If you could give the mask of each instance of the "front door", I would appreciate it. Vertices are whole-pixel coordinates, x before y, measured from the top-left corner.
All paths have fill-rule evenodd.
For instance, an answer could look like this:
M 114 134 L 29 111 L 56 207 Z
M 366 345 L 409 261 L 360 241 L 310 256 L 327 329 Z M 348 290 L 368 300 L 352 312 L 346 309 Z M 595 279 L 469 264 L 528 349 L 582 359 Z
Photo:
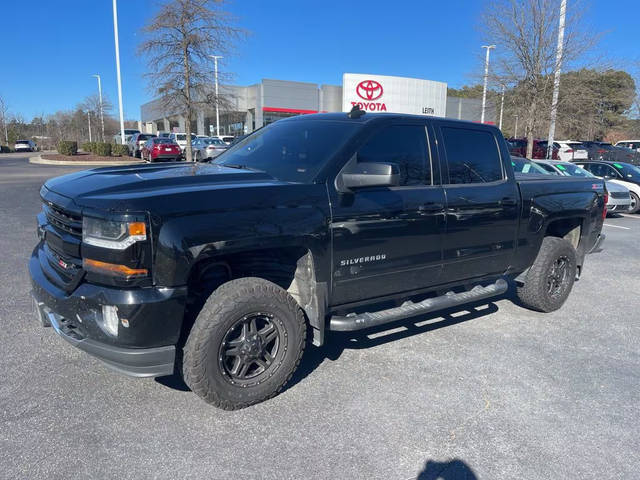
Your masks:
M 392 187 L 373 187 L 357 189 L 347 193 L 339 193 L 333 184 L 329 185 L 332 211 L 331 231 L 333 244 L 332 305 L 340 305 L 419 289 L 439 282 L 442 266 L 442 236 L 444 229 L 444 193 L 439 181 L 439 169 L 431 160 L 429 136 L 426 121 L 418 121 L 414 123 L 388 124 L 375 131 L 355 152 L 357 162 L 377 162 L 394 163 L 400 167 L 401 185 Z

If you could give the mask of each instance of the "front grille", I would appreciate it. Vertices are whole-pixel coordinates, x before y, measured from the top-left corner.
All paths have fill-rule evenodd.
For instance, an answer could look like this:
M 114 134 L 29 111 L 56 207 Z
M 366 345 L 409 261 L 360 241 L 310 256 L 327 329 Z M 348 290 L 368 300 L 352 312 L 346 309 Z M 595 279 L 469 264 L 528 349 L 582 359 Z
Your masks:
M 610 196 L 613 198 L 620 199 L 626 199 L 630 198 L 630 196 L 628 192 L 610 192 Z
M 44 202 L 43 209 L 46 215 L 49 224 L 62 231 L 80 238 L 82 237 L 82 218 L 79 214 L 72 212 L 50 202 Z

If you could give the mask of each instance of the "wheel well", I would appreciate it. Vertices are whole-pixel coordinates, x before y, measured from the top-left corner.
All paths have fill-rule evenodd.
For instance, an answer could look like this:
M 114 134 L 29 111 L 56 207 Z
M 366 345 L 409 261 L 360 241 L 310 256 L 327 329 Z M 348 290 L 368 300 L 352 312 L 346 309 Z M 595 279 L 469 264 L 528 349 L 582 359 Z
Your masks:
M 566 219 L 560 219 L 552 221 L 547 227 L 545 236 L 552 236 L 566 239 L 572 244 L 575 249 L 578 247 L 581 235 L 582 223 L 582 219 L 578 218 L 570 218 Z
M 271 281 L 287 291 L 296 301 L 306 314 L 315 311 L 315 274 L 312 255 L 309 250 L 303 247 L 253 250 L 203 259 L 194 264 L 191 270 L 188 282 L 188 296 L 182 336 L 185 340 L 198 314 L 209 296 L 221 285 L 230 280 L 246 277 L 258 277 Z

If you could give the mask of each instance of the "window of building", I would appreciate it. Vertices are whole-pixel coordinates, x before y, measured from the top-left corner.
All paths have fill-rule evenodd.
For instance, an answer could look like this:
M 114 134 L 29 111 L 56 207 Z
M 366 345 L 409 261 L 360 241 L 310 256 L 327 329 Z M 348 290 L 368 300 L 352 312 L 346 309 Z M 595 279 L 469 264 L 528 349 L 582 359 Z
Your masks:
M 399 166 L 401 177 L 400 185 L 410 185 L 431 184 L 431 170 L 428 158 L 428 148 L 425 127 L 418 125 L 397 125 L 388 127 L 376 134 L 357 152 L 357 162 L 394 163 Z
M 466 128 L 442 127 L 442 131 L 449 172 L 449 184 L 489 183 L 503 179 L 503 171 L 497 144 L 492 133 L 485 130 Z

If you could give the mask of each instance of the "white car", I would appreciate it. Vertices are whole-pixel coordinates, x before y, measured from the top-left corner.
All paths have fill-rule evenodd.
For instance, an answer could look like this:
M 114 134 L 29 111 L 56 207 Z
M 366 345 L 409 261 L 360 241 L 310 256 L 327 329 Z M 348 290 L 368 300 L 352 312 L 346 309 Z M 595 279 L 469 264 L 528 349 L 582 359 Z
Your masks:
M 624 147 L 632 149 L 638 151 L 636 152 L 640 152 L 640 140 L 623 140 L 618 142 L 614 145 L 617 147 Z
M 33 141 L 29 140 L 17 140 L 14 146 L 14 150 L 17 152 L 23 152 L 27 151 L 29 152 L 33 152 L 37 150 L 37 146 L 36 145 Z
M 626 187 L 630 190 L 631 206 L 628 213 L 636 213 L 640 208 L 640 168 L 630 164 L 622 162 L 596 161 L 589 161 L 576 163 L 581 167 L 587 170 L 596 176 L 605 179 L 607 183 L 615 183 Z
M 567 140 L 560 141 L 556 141 L 559 147 L 558 155 L 558 159 L 562 161 L 569 161 L 588 160 L 588 151 L 582 147 L 581 143 L 577 141 Z
M 218 139 L 222 141 L 227 145 L 229 145 L 234 141 L 235 137 L 233 136 L 228 135 L 224 135 L 218 136 L 215 135 L 208 138 L 213 138 Z
M 608 194 L 607 209 L 607 213 L 618 213 L 629 212 L 632 206 L 632 202 L 629 188 L 619 183 L 606 179 L 605 184 Z M 574 163 L 552 160 L 534 160 L 536 164 L 543 168 L 549 173 L 564 176 L 571 176 L 591 178 L 595 178 L 595 175 Z
M 216 157 L 228 149 L 228 145 L 218 138 L 197 138 L 192 141 L 192 146 L 194 158 L 195 161 L 206 161 Z
M 169 138 L 176 142 L 179 146 L 182 152 L 184 153 L 186 147 L 187 139 L 187 134 L 182 132 L 172 132 L 169 136 Z M 192 141 L 197 138 L 197 135 L 192 133 L 191 135 L 191 139 Z

